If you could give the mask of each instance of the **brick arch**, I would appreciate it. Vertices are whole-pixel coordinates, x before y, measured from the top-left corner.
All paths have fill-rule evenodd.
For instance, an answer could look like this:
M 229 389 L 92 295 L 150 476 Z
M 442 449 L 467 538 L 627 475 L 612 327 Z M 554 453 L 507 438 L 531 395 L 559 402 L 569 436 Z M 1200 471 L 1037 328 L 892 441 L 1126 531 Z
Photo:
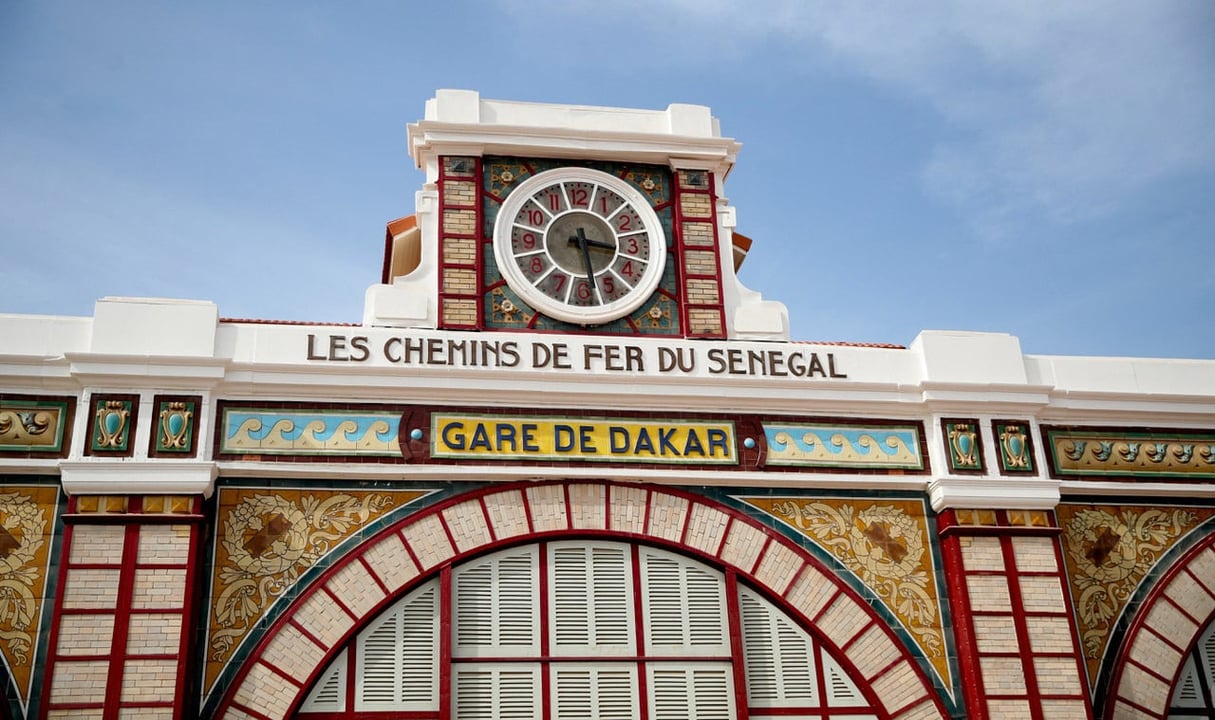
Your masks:
M 574 481 L 486 487 L 448 500 L 403 519 L 348 552 L 285 608 L 246 658 L 218 705 L 217 718 L 289 718 L 298 708 L 316 677 L 357 631 L 401 595 L 448 564 L 507 545 L 573 535 L 608 536 L 676 548 L 734 570 L 765 591 L 794 616 L 815 629 L 826 650 L 849 667 L 886 719 L 915 720 L 949 717 L 942 702 L 921 667 L 882 618 L 848 586 L 796 544 L 744 514 L 702 497 L 663 487 Z
M 1167 718 L 1170 697 L 1187 658 L 1202 631 L 1215 620 L 1215 531 L 1211 531 L 1172 566 L 1151 591 L 1131 623 L 1117 657 L 1102 717 L 1117 720 L 1121 718 Z

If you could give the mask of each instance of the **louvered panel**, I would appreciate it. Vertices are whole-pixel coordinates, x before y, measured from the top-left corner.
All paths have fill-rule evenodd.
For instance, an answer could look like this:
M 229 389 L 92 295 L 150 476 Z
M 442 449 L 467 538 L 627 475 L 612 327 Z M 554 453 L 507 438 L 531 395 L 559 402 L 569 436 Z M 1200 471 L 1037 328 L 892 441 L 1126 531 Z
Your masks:
M 729 653 L 725 608 L 724 577 L 719 573 L 687 559 L 657 550 L 645 549 L 642 553 L 643 599 L 649 636 L 647 646 L 651 654 L 673 654 L 689 656 L 724 655 Z
M 749 589 L 740 588 L 740 605 L 742 617 L 744 650 L 749 703 L 756 708 L 815 708 L 820 707 L 814 661 L 813 642 L 810 636 L 773 605 Z
M 1186 661 L 1169 705 L 1174 708 L 1201 709 L 1204 704 L 1199 684 L 1200 680 L 1198 669 L 1191 654 Z
M 345 710 L 346 681 L 346 661 L 347 653 L 344 649 L 330 664 L 320 676 L 313 688 L 301 706 L 301 712 L 337 712 Z
M 453 720 L 537 720 L 541 718 L 540 698 L 539 665 L 527 664 L 463 665 L 453 666 L 452 678 L 453 686 Z
M 437 664 L 438 642 L 438 579 L 429 582 L 407 595 L 388 609 L 357 637 L 355 710 L 436 710 L 438 706 L 438 679 Z
M 590 606 L 588 579 L 589 571 L 586 547 L 564 545 L 552 547 L 553 646 L 556 651 L 587 648 L 591 643 Z
M 827 694 L 827 705 L 831 707 L 857 707 L 866 706 L 867 704 L 858 688 L 834 659 L 824 653 L 822 658 Z
M 552 666 L 554 694 L 554 720 L 584 720 L 591 717 L 600 720 L 630 720 L 638 716 L 638 694 L 635 665 L 613 665 L 598 667 L 585 664 L 556 664 Z
M 595 544 L 573 543 L 550 545 L 550 568 L 552 607 L 552 643 L 555 654 L 574 655 L 632 655 L 635 651 L 632 617 L 633 608 L 630 554 L 628 546 L 614 543 Z
M 728 663 L 693 663 L 678 668 L 666 662 L 649 666 L 650 704 L 650 715 L 653 720 L 729 720 L 734 714 L 732 672 Z
M 633 631 L 633 589 L 630 556 L 627 546 L 617 545 L 609 547 L 596 546 L 591 549 L 592 559 L 590 586 L 594 600 L 591 605 L 593 610 L 594 642 L 597 647 L 612 646 L 635 647 Z
M 454 656 L 461 657 L 504 655 L 530 655 L 538 652 L 538 606 L 537 545 L 495 554 L 456 569 L 453 573 L 453 621 Z
M 400 613 L 390 610 L 359 636 L 358 646 L 359 656 L 359 680 L 356 686 L 356 710 L 371 707 L 392 707 L 398 700 L 398 677 L 400 662 L 399 644 L 400 638 Z
M 537 594 L 538 582 L 535 549 L 527 553 L 503 556 L 499 561 L 496 582 L 499 631 L 498 643 L 501 647 L 517 649 L 536 647 L 537 614 Z

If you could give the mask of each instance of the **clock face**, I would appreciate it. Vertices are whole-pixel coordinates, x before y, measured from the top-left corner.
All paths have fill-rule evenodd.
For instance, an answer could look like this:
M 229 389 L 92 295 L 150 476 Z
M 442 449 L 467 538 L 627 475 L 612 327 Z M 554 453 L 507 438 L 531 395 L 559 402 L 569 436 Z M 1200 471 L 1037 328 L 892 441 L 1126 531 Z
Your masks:
M 580 324 L 598 324 L 617 319 L 639 308 L 659 285 L 666 258 L 666 241 L 659 219 L 645 197 L 623 180 L 603 172 L 582 168 L 563 168 L 540 173 L 522 182 L 504 201 L 495 223 L 494 242 L 496 260 L 509 286 L 535 309 L 554 318 Z

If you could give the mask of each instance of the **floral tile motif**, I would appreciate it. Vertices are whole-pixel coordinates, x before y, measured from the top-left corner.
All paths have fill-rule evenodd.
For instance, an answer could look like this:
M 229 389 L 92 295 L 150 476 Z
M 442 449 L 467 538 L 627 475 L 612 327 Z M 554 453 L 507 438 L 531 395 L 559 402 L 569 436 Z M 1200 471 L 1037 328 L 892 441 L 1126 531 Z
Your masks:
M 1136 589 L 1161 558 L 1186 534 L 1215 514 L 1215 509 L 1110 506 L 1061 504 L 1056 510 L 1063 537 L 1064 560 L 1068 570 L 1084 657 L 1091 678 L 1096 678 L 1112 631 Z
M 798 497 L 744 497 L 740 499 L 782 521 L 813 541 L 857 576 L 902 624 L 949 687 L 952 683 L 944 639 L 942 606 L 938 593 L 926 511 L 922 502 L 911 500 L 814 500 Z
M 58 487 L 39 486 L 11 487 L 0 487 L 0 652 L 21 697 L 22 704 L 28 706 L 34 678 L 34 658 L 38 631 L 45 601 L 49 559 L 54 530 L 54 518 L 59 497 Z
M 212 583 L 211 609 L 208 622 L 205 685 L 210 687 L 246 636 L 276 600 L 292 589 L 302 574 L 347 539 L 355 535 L 381 515 L 425 495 L 425 491 L 318 491 L 263 488 L 220 488 Z

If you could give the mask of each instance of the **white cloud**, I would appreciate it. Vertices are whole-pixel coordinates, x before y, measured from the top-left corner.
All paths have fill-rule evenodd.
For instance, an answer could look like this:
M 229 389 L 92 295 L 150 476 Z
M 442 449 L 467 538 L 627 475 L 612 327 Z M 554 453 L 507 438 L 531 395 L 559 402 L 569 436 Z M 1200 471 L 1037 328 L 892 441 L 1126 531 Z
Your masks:
M 1058 222 L 1104 214 L 1128 195 L 1159 180 L 1213 168 L 1215 158 L 1215 5 L 1177 2 L 1075 2 L 1015 0 L 921 3 L 798 2 L 787 0 L 754 0 L 745 7 L 723 0 L 670 0 L 668 8 L 686 21 L 706 24 L 720 34 L 751 37 L 757 52 L 777 37 L 799 45 L 809 63 L 863 76 L 895 92 L 929 103 L 957 134 L 934 149 L 922 173 L 930 192 L 989 216 L 1026 209 L 1043 212 Z

